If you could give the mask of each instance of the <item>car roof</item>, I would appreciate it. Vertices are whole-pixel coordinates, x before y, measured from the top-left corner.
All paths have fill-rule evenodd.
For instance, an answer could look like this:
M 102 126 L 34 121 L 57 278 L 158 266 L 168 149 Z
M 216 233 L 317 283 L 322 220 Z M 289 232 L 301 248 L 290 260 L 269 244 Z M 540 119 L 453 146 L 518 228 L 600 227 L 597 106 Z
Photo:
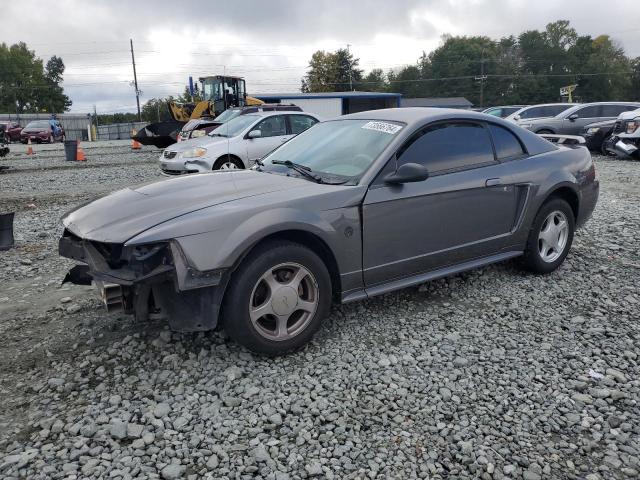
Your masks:
M 488 107 L 482 110 L 483 111 L 485 111 L 497 108 L 522 108 L 526 106 L 527 105 L 495 105 L 497 106 Z
M 640 109 L 640 102 L 629 102 L 609 101 L 604 102 L 595 102 L 578 104 L 562 113 L 565 114 L 570 114 L 578 109 L 578 107 L 582 108 L 582 107 L 602 105 L 621 105 L 638 106 Z
M 319 117 L 315 114 L 308 112 L 292 110 L 277 110 L 275 111 L 263 111 L 251 112 L 243 116 L 253 115 L 256 116 L 265 117 L 277 115 L 299 115 L 303 114 L 305 115 L 309 115 L 315 118 Z
M 444 119 L 460 119 L 464 118 L 482 120 L 495 120 L 498 118 L 480 112 L 476 112 L 469 110 L 429 107 L 401 107 L 399 108 L 392 108 L 373 110 L 344 115 L 334 118 L 333 120 L 349 119 L 370 120 L 382 120 L 402 122 L 410 126 L 416 124 L 422 124 L 426 121 L 432 121 Z
M 582 105 L 584 104 L 576 103 L 556 102 L 552 103 L 548 103 L 538 104 L 526 106 L 522 108 L 523 110 L 535 107 L 553 106 L 560 105 L 566 105 L 568 109 L 569 108 L 576 106 Z

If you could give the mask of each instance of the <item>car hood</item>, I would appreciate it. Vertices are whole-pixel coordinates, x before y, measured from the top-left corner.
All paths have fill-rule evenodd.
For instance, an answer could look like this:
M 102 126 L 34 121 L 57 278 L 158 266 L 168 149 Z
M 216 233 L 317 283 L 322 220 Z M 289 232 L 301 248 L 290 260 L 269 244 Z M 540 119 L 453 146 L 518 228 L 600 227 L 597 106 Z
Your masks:
M 227 144 L 226 143 L 233 138 L 221 137 L 215 137 L 205 136 L 179 142 L 172 145 L 165 149 L 167 151 L 178 152 L 178 153 L 187 151 L 197 147 L 207 148 L 211 148 L 215 146 Z
M 557 118 L 553 117 L 533 117 L 535 118 L 521 119 L 516 122 L 519 124 L 535 123 L 544 122 L 552 120 L 558 120 Z
M 634 119 L 638 117 L 640 117 L 640 109 L 636 110 L 621 113 L 617 118 L 619 120 L 627 120 Z
M 248 170 L 242 171 L 225 171 L 191 175 L 119 190 L 72 210 L 63 217 L 63 225 L 77 236 L 91 240 L 110 243 L 123 243 L 148 229 L 175 218 L 201 209 L 239 200 L 248 197 L 264 195 L 272 192 L 305 187 L 309 182 L 292 177 L 264 173 Z

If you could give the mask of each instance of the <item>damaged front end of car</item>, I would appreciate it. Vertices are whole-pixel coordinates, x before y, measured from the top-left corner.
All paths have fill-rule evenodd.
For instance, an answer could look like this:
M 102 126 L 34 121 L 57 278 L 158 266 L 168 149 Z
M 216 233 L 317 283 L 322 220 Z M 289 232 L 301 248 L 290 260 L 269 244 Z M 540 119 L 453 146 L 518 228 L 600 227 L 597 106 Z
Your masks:
M 151 314 L 166 318 L 174 331 L 200 331 L 212 329 L 216 327 L 227 277 L 224 270 L 218 270 L 203 272 L 193 268 L 177 241 L 173 240 L 146 245 L 134 245 L 100 242 L 79 237 L 66 228 L 58 243 L 60 255 L 83 263 L 70 269 L 64 280 L 72 283 L 86 285 L 92 282 L 100 289 L 100 296 L 108 311 L 121 310 L 141 321 L 147 320 Z

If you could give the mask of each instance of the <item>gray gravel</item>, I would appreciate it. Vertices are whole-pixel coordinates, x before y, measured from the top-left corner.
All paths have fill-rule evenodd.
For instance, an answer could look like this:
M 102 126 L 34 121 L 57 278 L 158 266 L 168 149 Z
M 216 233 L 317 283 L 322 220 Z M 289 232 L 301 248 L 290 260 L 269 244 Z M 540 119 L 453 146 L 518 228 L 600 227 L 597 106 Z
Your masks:
M 274 480 L 309 478 L 433 478 L 612 479 L 637 478 L 640 472 L 639 285 L 640 275 L 640 163 L 598 159 L 602 195 L 593 219 L 577 234 L 572 252 L 560 270 L 546 277 L 522 273 L 516 261 L 497 265 L 363 302 L 335 308 L 318 336 L 304 351 L 274 360 L 256 356 L 228 341 L 222 333 L 172 334 L 161 321 L 135 325 L 130 318 L 104 313 L 89 288 L 58 286 L 69 262 L 56 256 L 57 220 L 65 209 L 100 192 L 157 176 L 154 151 L 146 163 L 132 165 L 141 154 L 115 149 L 99 157 L 104 166 L 53 171 L 45 163 L 42 169 L 0 176 L 0 198 L 17 208 L 17 248 L 0 254 L 0 426 L 0 478 L 161 478 L 260 478 Z

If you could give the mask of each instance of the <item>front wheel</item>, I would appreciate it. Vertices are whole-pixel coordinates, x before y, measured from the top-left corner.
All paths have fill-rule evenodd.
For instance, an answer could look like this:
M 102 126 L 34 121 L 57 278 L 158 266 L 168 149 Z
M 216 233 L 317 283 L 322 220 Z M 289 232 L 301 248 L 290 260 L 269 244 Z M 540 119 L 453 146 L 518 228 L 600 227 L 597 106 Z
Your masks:
M 226 157 L 221 157 L 215 162 L 213 166 L 213 170 L 227 170 L 240 169 L 244 169 L 244 165 L 238 159 L 228 156 Z
M 573 239 L 575 228 L 575 219 L 572 209 L 564 199 L 554 198 L 545 203 L 538 212 L 533 222 L 525 251 L 524 261 L 527 268 L 536 273 L 549 273 L 557 269 L 565 259 L 570 249 Z
M 223 327 L 233 340 L 255 352 L 271 355 L 280 355 L 299 348 L 306 344 L 320 327 L 323 318 L 328 315 L 331 303 L 331 281 L 326 265 L 313 251 L 300 244 L 284 241 L 264 243 L 250 253 L 233 275 L 223 303 Z

